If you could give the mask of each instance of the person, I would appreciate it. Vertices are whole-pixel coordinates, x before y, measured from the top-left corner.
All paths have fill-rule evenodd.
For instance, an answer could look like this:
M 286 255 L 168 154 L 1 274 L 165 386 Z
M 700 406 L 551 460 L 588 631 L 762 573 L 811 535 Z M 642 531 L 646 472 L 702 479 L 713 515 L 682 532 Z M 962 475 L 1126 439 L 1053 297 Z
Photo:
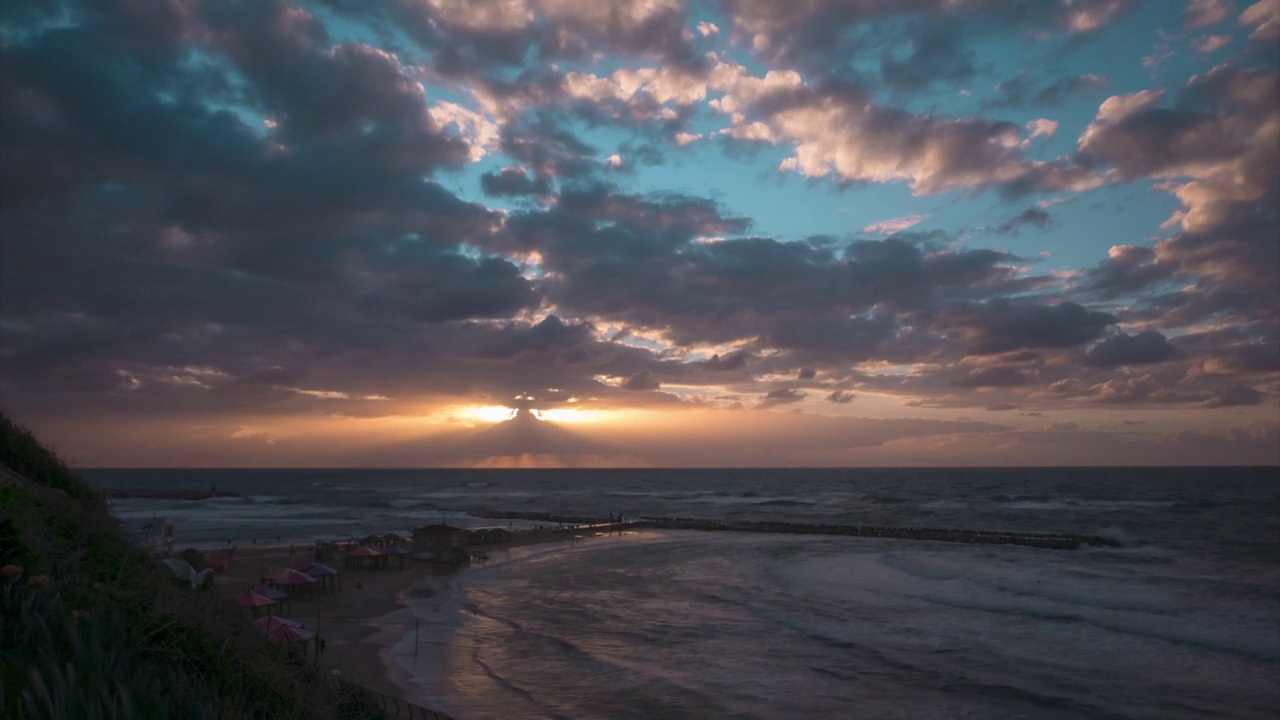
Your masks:
M 319 650 L 321 655 L 323 655 L 325 651 L 326 646 L 326 642 L 323 637 L 319 639 Z

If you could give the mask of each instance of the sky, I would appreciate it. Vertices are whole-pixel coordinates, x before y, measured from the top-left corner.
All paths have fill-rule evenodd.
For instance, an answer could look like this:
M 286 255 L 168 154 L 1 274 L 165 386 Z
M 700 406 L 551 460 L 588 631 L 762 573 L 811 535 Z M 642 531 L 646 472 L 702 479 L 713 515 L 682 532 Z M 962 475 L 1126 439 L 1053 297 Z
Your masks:
M 65 0 L 9 0 L 0 19 L 0 408 L 81 466 L 165 467 L 904 466 L 1278 464 L 1280 453 L 1280 0 L 385 0 Z

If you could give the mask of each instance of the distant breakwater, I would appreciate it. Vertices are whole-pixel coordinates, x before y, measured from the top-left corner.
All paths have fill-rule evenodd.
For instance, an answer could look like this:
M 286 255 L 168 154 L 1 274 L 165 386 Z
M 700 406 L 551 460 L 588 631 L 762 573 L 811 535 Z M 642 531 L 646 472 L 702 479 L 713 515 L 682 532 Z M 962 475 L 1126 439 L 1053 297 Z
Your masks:
M 147 499 L 188 500 L 196 501 L 222 497 L 237 498 L 244 497 L 239 493 L 213 489 L 204 490 L 127 488 L 129 489 L 115 489 L 106 491 L 107 496 L 114 499 L 142 498 Z
M 796 523 L 768 521 L 725 521 L 697 518 L 642 517 L 638 519 L 620 522 L 612 518 L 593 518 L 584 516 L 529 512 L 482 511 L 473 514 L 490 519 L 515 519 L 562 524 L 589 526 L 593 529 L 672 529 L 792 534 L 807 534 L 886 538 L 978 544 L 1013 544 L 1048 549 L 1074 550 L 1083 545 L 1098 547 L 1121 545 L 1117 540 L 1100 536 L 1068 533 L 1043 533 L 939 528 Z

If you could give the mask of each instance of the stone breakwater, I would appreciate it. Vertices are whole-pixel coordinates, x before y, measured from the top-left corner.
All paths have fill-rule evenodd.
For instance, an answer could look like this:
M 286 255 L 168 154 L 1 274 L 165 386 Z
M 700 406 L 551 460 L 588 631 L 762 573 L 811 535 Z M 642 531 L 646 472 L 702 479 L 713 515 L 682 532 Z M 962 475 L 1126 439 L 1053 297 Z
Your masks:
M 131 489 L 117 489 L 106 491 L 107 496 L 114 499 L 140 498 L 147 499 L 187 500 L 196 501 L 222 497 L 240 498 L 244 496 L 238 493 L 213 489 L 208 490 L 159 489 L 133 488 Z
M 697 518 L 643 517 L 622 522 L 612 518 L 593 518 L 584 516 L 529 512 L 481 511 L 472 514 L 492 519 L 516 519 L 576 526 L 589 526 L 592 530 L 627 529 L 679 529 L 686 530 L 854 536 L 979 544 L 1013 544 L 1048 549 L 1074 550 L 1083 545 L 1098 547 L 1121 545 L 1117 540 L 1100 536 L 1068 533 L 1039 533 L 945 528 L 820 524 L 762 521 L 725 521 Z

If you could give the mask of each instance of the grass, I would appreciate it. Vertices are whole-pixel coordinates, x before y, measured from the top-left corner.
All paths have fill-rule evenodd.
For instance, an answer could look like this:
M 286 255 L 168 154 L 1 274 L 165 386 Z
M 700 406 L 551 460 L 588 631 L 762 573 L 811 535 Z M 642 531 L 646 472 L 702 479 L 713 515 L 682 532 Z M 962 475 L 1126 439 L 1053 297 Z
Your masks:
M 331 684 L 303 656 L 286 646 L 269 643 L 232 601 L 172 580 L 150 555 L 130 542 L 108 511 L 104 499 L 28 432 L 0 413 L 0 463 L 12 473 L 0 468 L 0 569 L 11 565 L 6 578 L 0 571 L 0 718 L 278 718 L 282 720 L 377 717 L 375 712 Z

